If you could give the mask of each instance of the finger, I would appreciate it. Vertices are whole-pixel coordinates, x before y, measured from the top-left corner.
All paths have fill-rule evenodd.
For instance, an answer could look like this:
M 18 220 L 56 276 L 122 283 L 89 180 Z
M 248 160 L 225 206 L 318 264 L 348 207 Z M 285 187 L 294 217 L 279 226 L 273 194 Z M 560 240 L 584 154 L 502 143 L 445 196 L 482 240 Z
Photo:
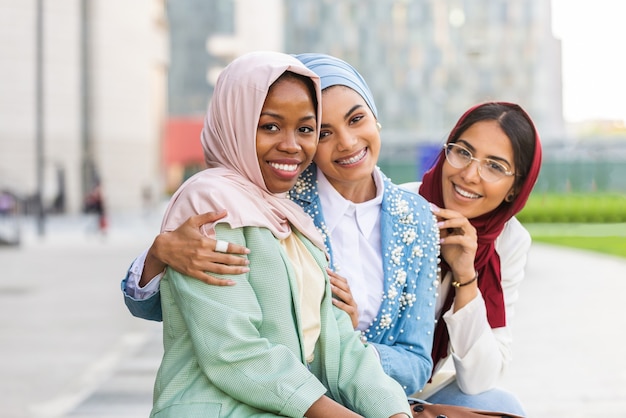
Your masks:
M 205 224 L 214 222 L 225 217 L 227 213 L 226 209 L 221 211 L 213 211 L 195 215 L 189 218 L 190 223 L 195 227 L 199 227 Z
M 439 221 L 437 224 L 440 229 L 453 228 L 465 228 L 469 227 L 470 224 L 466 217 L 456 217 L 455 218 L 451 218 Z
M 333 278 L 341 281 L 347 283 L 347 279 L 344 277 L 338 274 L 332 270 L 328 268 L 327 267 L 327 271 L 328 273 L 330 278 L 333 279 Z
M 225 279 L 223 279 L 215 277 L 211 275 L 205 273 L 201 273 L 196 276 L 196 278 L 202 281 L 207 284 L 217 286 L 232 286 L 236 284 L 235 280 L 223 278 Z
M 348 314 L 352 310 L 350 305 L 347 304 L 341 300 L 336 298 L 332 298 L 332 301 L 334 305 L 347 312 Z
M 223 253 L 218 253 L 212 252 L 206 255 L 206 259 L 213 264 L 219 264 L 235 266 L 244 266 L 249 265 L 249 261 L 246 257 L 242 257 L 238 255 L 234 255 Z
M 205 267 L 198 268 L 194 269 L 197 271 L 208 272 L 216 274 L 225 275 L 235 275 L 248 273 L 251 269 L 247 266 L 235 266 L 216 263 L 207 263 Z
M 465 236 L 457 235 L 449 235 L 446 237 L 441 239 L 441 244 L 444 245 L 444 244 L 449 246 L 453 245 L 457 245 L 463 248 L 476 248 L 476 241 L 469 238 Z
M 214 250 L 216 253 L 231 254 L 240 254 L 242 255 L 250 253 L 250 250 L 246 247 L 228 242 L 219 240 L 211 240 L 214 246 Z M 218 250 L 218 243 L 225 243 L 227 247 Z M 240 258 L 242 257 L 237 257 Z
M 441 208 L 437 208 L 437 210 L 432 212 L 436 215 L 436 216 L 441 218 L 448 219 L 453 218 L 464 217 L 459 212 L 449 209 Z M 431 210 L 433 206 L 431 203 Z
M 350 291 L 350 288 L 347 282 L 339 278 L 333 277 L 331 277 L 330 280 L 331 286 L 333 286 L 341 289 L 348 292 Z
M 347 292 L 336 286 L 331 285 L 331 290 L 333 295 L 337 297 L 343 301 L 347 303 L 351 301 L 352 299 L 351 293 Z

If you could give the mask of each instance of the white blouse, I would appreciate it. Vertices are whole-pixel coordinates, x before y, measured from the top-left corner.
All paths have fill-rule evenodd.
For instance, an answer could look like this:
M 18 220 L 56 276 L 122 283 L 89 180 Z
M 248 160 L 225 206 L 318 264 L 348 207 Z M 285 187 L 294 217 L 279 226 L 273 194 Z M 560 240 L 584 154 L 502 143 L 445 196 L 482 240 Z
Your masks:
M 384 276 L 382 262 L 380 217 L 384 187 L 382 177 L 376 169 L 373 174 L 377 192 L 374 199 L 361 203 L 354 203 L 342 197 L 329 182 L 318 167 L 318 191 L 324 214 L 324 218 L 333 252 L 333 262 L 336 273 L 347 279 L 353 297 L 357 303 L 359 317 L 358 330 L 366 330 L 377 315 L 382 301 Z

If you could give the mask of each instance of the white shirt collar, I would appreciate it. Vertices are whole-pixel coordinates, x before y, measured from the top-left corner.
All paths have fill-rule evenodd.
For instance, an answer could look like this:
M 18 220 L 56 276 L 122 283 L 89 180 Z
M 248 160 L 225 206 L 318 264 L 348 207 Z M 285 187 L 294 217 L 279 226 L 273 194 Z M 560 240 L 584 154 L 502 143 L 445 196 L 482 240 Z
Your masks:
M 368 239 L 379 218 L 384 189 L 384 184 L 381 174 L 378 169 L 374 169 L 373 176 L 376 188 L 376 196 L 371 200 L 361 203 L 356 204 L 344 198 L 329 182 L 318 167 L 317 169 L 318 191 L 323 209 L 326 226 L 330 234 L 345 215 L 354 216 L 358 225 L 360 232 Z

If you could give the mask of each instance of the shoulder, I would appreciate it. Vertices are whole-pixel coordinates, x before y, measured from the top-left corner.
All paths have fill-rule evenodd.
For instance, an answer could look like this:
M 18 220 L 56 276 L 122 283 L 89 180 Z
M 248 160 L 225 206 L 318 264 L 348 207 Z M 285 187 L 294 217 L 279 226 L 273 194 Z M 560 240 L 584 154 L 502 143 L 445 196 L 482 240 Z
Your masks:
M 532 241 L 530 233 L 526 229 L 519 221 L 516 217 L 512 217 L 505 225 L 503 230 L 498 237 L 495 244 L 498 253 L 502 256 L 508 253 L 513 253 L 521 250 L 522 251 L 527 252 L 529 249 Z
M 165 212 L 161 230 L 174 230 L 192 216 L 213 211 L 228 210 L 228 218 L 235 217 L 243 202 L 251 202 L 255 193 L 260 193 L 252 187 L 247 187 L 232 180 L 226 175 L 219 175 L 224 172 L 215 169 L 208 169 L 195 174 L 182 184 L 172 197 Z
M 317 188 L 317 170 L 315 164 L 311 164 L 299 177 L 295 185 L 289 192 L 290 199 L 299 203 L 304 202 L 312 202 L 316 197 L 318 193 Z
M 391 213 L 394 216 L 398 216 L 402 218 L 407 217 L 407 222 L 416 216 L 422 219 L 413 219 L 414 223 L 426 219 L 435 221 L 429 205 L 426 199 L 417 193 L 417 188 L 413 189 L 407 188 L 395 184 L 381 172 L 384 182 L 383 211 Z
M 421 182 L 406 182 L 408 183 L 403 183 L 399 185 L 399 187 L 412 192 L 416 194 L 419 194 L 419 187 L 421 186 Z

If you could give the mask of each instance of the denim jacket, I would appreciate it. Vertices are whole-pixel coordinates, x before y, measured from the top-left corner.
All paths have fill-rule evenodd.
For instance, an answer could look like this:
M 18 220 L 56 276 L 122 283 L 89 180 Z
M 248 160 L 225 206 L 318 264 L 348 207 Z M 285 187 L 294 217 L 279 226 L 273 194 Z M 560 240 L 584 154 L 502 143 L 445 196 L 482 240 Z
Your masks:
M 378 352 L 385 372 L 401 384 L 408 395 L 415 393 L 429 380 L 432 368 L 431 352 L 433 337 L 436 298 L 438 283 L 439 231 L 428 203 L 423 197 L 405 190 L 394 184 L 381 172 L 384 184 L 381 219 L 381 246 L 383 253 L 384 291 L 379 312 L 368 329 L 362 332 L 363 340 L 374 345 Z M 301 176 L 290 192 L 290 198 L 301 206 L 313 219 L 323 236 L 332 268 L 333 264 L 332 249 L 317 188 L 317 168 L 313 163 Z

